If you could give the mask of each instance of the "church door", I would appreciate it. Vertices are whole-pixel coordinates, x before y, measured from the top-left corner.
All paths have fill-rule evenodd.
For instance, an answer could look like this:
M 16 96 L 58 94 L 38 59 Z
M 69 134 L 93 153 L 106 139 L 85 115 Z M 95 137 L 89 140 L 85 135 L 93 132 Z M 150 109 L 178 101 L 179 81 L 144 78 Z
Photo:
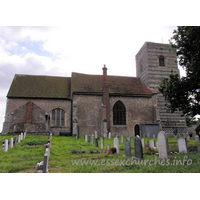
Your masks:
M 140 136 L 140 129 L 138 124 L 136 124 L 135 127 L 135 136 L 138 135 Z

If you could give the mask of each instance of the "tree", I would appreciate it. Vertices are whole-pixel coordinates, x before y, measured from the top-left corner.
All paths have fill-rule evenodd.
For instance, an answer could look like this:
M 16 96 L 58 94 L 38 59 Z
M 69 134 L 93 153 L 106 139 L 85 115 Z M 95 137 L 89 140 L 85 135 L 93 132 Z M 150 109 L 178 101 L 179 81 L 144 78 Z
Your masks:
M 179 60 L 179 65 L 185 69 L 186 73 L 186 77 L 180 78 L 178 74 L 174 74 L 172 70 L 170 75 L 161 82 L 159 86 L 159 90 L 163 95 L 167 102 L 166 106 L 173 112 L 178 110 L 183 112 L 187 116 L 193 117 L 198 114 L 200 114 L 200 27 L 184 26 L 178 26 L 176 31 L 174 29 L 173 36 L 171 39 L 171 46 L 174 48 Z

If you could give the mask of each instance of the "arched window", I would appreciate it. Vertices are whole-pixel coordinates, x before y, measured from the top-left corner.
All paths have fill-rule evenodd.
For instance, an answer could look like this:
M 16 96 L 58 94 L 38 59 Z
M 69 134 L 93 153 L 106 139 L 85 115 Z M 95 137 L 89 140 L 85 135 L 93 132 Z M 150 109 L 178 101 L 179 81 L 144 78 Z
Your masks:
M 159 56 L 159 66 L 165 66 L 165 60 L 164 56 Z
M 124 105 L 121 101 L 118 101 L 114 104 L 113 109 L 113 124 L 116 125 L 126 125 L 126 109 Z
M 52 110 L 52 126 L 64 126 L 65 124 L 65 114 L 64 110 L 63 110 L 59 108 Z

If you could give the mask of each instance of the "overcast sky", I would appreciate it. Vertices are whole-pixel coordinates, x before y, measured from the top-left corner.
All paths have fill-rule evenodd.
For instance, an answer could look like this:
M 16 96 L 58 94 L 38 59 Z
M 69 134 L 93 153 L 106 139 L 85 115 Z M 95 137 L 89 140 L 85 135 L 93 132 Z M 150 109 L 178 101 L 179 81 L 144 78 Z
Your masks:
M 0 21 L 4 26 L 0 26 L 0 130 L 1 132 L 4 119 L 6 104 L 6 96 L 13 78 L 15 74 L 45 75 L 60 76 L 71 76 L 71 72 L 77 72 L 91 74 L 102 74 L 102 68 L 105 63 L 109 71 L 107 75 L 136 76 L 135 63 L 135 55 L 146 41 L 162 43 L 168 43 L 176 26 L 175 22 L 168 19 L 171 14 L 168 10 L 160 10 L 156 8 L 149 9 L 150 3 L 146 2 L 145 8 L 142 1 L 138 4 L 131 1 L 87 1 L 59 1 L 55 4 L 46 2 L 38 4 L 30 5 L 24 5 L 19 11 L 15 11 L 15 2 L 10 9 L 8 2 L 5 6 L 9 8 L 11 13 L 13 13 L 12 18 L 7 20 L 7 23 Z M 3 8 L 3 12 L 4 18 L 7 14 Z M 166 9 L 170 8 L 170 5 L 166 5 Z M 41 8 L 46 6 L 45 12 Z M 28 15 L 28 22 L 24 23 Z M 24 24 L 28 26 L 19 26 Z

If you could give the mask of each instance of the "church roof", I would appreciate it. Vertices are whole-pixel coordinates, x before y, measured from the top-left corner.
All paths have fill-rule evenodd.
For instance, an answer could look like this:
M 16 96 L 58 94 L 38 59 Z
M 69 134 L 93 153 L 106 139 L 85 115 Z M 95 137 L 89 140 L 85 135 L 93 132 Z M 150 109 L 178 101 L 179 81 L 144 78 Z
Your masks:
M 153 95 L 153 93 L 150 89 L 143 85 L 140 79 L 140 78 L 133 77 L 117 76 L 107 76 L 107 78 L 109 89 L 109 93 L 115 95 L 113 94 L 130 95 Z M 101 75 L 90 75 L 78 73 L 72 73 L 72 83 L 71 88 L 72 92 L 79 93 L 102 93 L 103 80 L 103 76 Z
M 71 78 L 69 77 L 60 77 L 46 76 L 26 75 L 15 75 L 15 76 L 11 85 L 9 91 L 7 95 L 8 98 L 16 97 L 23 98 L 59 98 L 57 99 L 64 98 L 70 98 L 70 86 Z

